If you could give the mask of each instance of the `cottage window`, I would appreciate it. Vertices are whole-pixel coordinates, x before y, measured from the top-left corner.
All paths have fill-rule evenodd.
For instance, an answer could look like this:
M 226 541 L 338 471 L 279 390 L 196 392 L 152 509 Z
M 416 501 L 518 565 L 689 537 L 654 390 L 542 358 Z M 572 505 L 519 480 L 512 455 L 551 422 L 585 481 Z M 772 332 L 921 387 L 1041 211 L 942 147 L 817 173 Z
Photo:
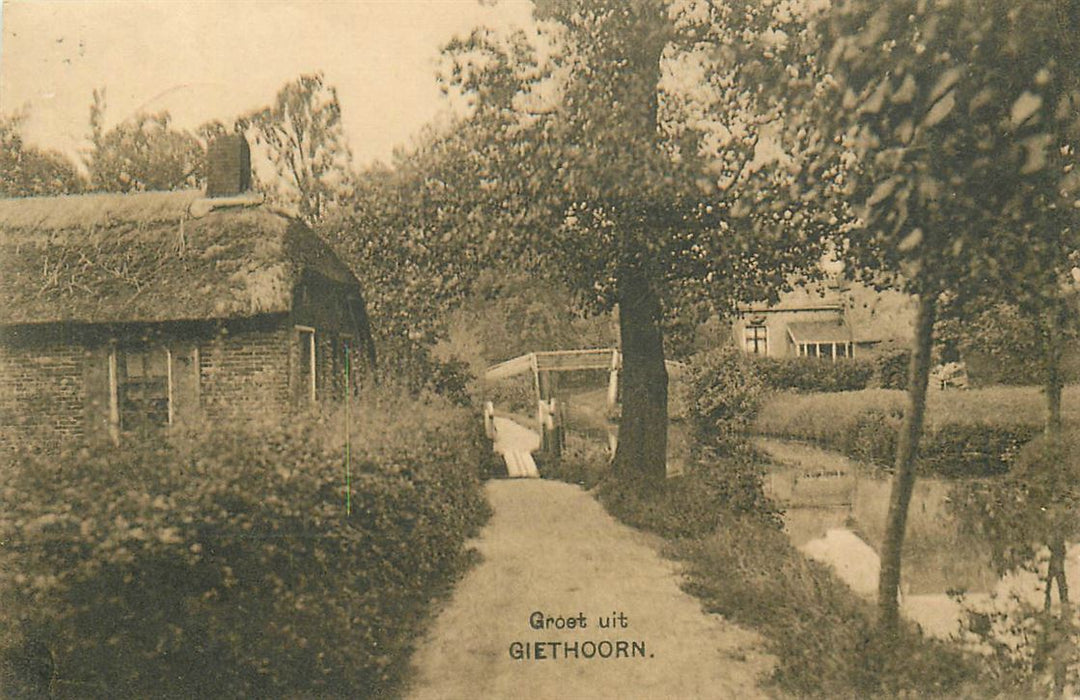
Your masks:
M 853 356 L 853 349 L 851 343 L 837 342 L 813 342 L 811 343 L 799 343 L 797 351 L 799 357 L 813 357 L 828 358 L 835 361 L 838 358 L 845 358 Z
M 120 428 L 126 430 L 172 424 L 171 358 L 168 350 L 163 348 L 118 349 L 116 363 L 116 395 Z
M 766 326 L 761 324 L 753 324 L 745 326 L 745 351 L 751 354 L 758 354 L 763 355 L 767 354 L 767 343 L 768 335 Z
M 314 404 L 316 400 L 316 366 L 316 341 L 314 328 L 297 326 L 297 382 L 296 387 L 298 403 L 302 405 L 307 404 Z

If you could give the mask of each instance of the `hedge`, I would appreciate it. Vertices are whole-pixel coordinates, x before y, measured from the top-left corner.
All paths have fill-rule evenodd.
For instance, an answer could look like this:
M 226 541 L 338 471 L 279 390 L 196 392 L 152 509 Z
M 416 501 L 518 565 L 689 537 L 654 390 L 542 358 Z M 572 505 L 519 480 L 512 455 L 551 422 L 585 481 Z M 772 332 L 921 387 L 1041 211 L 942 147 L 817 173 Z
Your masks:
M 811 442 L 842 453 L 855 459 L 889 468 L 895 461 L 896 443 L 903 413 L 900 407 L 869 407 L 860 412 L 845 415 L 828 411 L 829 397 L 822 397 L 817 408 L 813 405 L 801 406 L 802 410 L 781 409 L 773 405 L 767 407 L 756 427 L 765 434 Z M 922 475 L 948 477 L 985 476 L 1006 473 L 1019 450 L 1041 431 L 1037 426 L 1022 424 L 994 424 L 977 421 L 927 423 L 919 445 L 918 471 Z M 801 410 L 819 411 L 819 415 L 801 416 Z M 786 398 L 779 394 L 771 400 L 780 403 Z
M 817 358 L 776 358 L 760 357 L 753 359 L 753 366 L 766 385 L 775 390 L 791 390 L 805 392 L 823 392 L 852 391 L 865 389 L 875 375 L 876 368 L 872 362 L 855 358 L 839 359 L 835 361 Z
M 479 482 L 487 447 L 475 416 L 430 396 L 424 401 L 369 402 L 353 412 L 351 513 L 346 513 L 341 422 L 313 417 L 251 428 L 206 426 L 207 433 L 95 450 L 77 449 L 52 457 L 22 453 L 0 472 L 0 492 L 6 505 L 0 516 L 0 579 L 0 632 L 9 679 L 51 655 L 56 667 L 54 694 L 79 697 L 190 697 L 373 696 L 391 691 L 399 681 L 415 635 L 433 596 L 448 586 L 467 564 L 465 540 L 489 515 Z

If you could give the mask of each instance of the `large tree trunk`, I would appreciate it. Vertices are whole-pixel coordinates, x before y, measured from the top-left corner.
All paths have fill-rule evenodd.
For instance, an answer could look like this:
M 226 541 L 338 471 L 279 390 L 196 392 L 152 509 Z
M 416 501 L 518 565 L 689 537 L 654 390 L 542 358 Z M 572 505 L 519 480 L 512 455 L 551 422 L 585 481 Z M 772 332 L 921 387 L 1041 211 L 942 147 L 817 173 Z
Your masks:
M 922 433 L 931 360 L 933 329 L 936 312 L 936 300 L 932 294 L 923 294 L 919 298 L 911 359 L 909 367 L 907 404 L 898 440 L 893 481 L 892 485 L 883 546 L 878 592 L 879 628 L 886 640 L 896 633 L 899 622 L 899 607 L 898 596 L 901 573 L 901 554 L 905 533 L 907 514 L 913 490 L 918 446 Z
M 618 479 L 658 483 L 666 478 L 667 433 L 668 423 L 667 401 L 668 381 L 664 358 L 661 322 L 661 306 L 658 296 L 646 277 L 634 266 L 621 271 L 619 282 L 619 322 L 623 361 L 621 381 L 622 407 L 613 471 Z

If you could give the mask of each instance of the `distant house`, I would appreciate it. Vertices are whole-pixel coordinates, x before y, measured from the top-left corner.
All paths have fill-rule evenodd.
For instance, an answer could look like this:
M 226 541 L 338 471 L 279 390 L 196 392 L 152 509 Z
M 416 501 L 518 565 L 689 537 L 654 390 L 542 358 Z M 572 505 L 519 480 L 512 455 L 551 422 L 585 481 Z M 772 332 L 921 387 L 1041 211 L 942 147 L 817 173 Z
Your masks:
M 273 414 L 343 395 L 347 358 L 353 365 L 374 359 L 368 322 L 358 280 L 324 243 L 300 222 L 268 206 L 246 189 L 250 180 L 250 155 L 242 136 L 220 138 L 211 146 L 207 194 L 196 191 L 80 195 L 0 200 L 0 386 L 0 439 L 99 437 L 118 439 L 123 431 L 176 424 L 201 415 L 213 419 L 252 414 Z
M 732 323 L 733 340 L 746 353 L 774 357 L 815 357 L 837 360 L 866 354 L 883 342 L 896 341 L 903 342 L 910 338 L 913 308 L 910 298 L 897 292 L 877 292 L 860 284 L 841 285 L 837 280 L 798 287 L 785 294 L 774 304 L 753 304 L 742 307 Z

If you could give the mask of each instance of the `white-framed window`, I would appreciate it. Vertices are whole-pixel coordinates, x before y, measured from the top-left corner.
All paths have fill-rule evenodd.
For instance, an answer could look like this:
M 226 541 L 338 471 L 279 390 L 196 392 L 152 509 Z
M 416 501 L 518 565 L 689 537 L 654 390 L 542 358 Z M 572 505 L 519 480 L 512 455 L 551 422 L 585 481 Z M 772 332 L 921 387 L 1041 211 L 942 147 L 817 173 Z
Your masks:
M 847 358 L 853 356 L 853 344 L 849 342 L 800 342 L 797 346 L 797 355 L 800 357 L 810 357 L 830 359 L 834 361 L 839 358 Z
M 745 351 L 751 354 L 768 355 L 768 329 L 764 324 L 756 323 L 752 323 L 745 326 L 744 333 L 744 343 Z
M 296 339 L 297 345 L 297 381 L 296 385 L 298 402 L 302 404 L 315 404 L 317 397 L 317 391 L 316 333 L 314 328 L 306 326 L 296 325 L 295 329 L 297 333 Z

